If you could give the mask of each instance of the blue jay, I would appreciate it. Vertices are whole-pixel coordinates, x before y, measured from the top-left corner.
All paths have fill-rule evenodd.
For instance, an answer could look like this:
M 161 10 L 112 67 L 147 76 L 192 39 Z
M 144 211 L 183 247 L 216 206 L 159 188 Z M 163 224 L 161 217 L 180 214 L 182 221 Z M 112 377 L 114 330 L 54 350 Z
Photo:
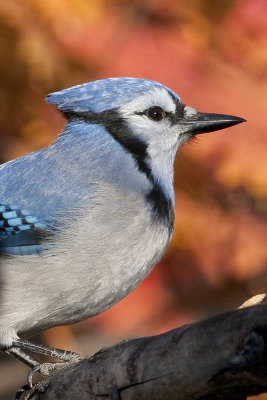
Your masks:
M 28 350 L 68 360 L 75 359 L 74 353 L 33 344 L 24 339 L 43 330 L 60 325 L 71 324 L 103 312 L 119 301 L 132 291 L 143 281 L 163 255 L 172 235 L 174 218 L 173 164 L 178 147 L 198 134 L 222 129 L 246 121 L 235 116 L 201 113 L 183 104 L 177 94 L 159 83 L 149 80 L 130 78 L 112 78 L 79 85 L 48 95 L 47 103 L 55 104 L 67 119 L 65 128 L 56 141 L 47 147 L 4 164 L 0 166 L 0 257 L 1 267 L 0 348 L 34 368 L 39 368 L 39 364 L 27 354 Z

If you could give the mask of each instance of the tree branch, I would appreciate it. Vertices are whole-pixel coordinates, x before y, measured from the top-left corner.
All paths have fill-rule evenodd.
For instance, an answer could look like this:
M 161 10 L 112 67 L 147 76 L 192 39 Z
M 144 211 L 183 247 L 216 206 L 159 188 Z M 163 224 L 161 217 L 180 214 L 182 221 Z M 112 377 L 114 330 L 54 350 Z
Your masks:
M 37 385 L 31 399 L 57 400 L 61 399 L 72 400 L 120 399 L 125 400 L 176 400 L 210 400 L 215 399 L 226 400 L 244 400 L 249 395 L 262 393 L 267 390 L 267 304 L 240 309 L 200 322 L 184 326 L 160 335 L 149 337 L 144 337 L 122 342 L 112 347 L 104 349 L 92 356 L 77 364 L 69 366 L 57 372 Z M 26 392 L 20 398 L 26 399 Z M 43 387 L 49 382 L 48 388 Z

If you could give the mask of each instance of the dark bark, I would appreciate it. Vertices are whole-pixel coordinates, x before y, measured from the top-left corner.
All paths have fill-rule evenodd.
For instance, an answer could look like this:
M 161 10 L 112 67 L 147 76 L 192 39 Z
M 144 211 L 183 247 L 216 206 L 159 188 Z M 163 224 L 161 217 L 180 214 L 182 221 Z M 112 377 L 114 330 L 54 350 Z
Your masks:
M 57 399 L 72 400 L 120 399 L 125 400 L 192 400 L 227 400 L 244 400 L 247 396 L 267 391 L 267 304 L 237 310 L 200 322 L 184 326 L 157 336 L 139 338 L 123 342 L 101 351 L 79 363 L 65 368 L 53 374 L 49 379 L 49 385 L 42 394 L 41 386 L 30 398 L 34 399 L 53 400 Z M 21 399 L 26 399 L 26 394 L 22 394 Z M 48 381 L 44 380 L 42 385 Z

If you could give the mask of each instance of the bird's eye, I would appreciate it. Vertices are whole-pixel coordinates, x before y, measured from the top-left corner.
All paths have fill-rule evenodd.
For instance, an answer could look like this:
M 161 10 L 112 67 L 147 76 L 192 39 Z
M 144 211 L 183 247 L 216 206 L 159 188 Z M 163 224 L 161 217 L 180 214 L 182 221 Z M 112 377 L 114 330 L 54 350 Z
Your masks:
M 158 122 L 159 121 L 161 121 L 165 116 L 166 115 L 164 111 L 161 107 L 157 106 L 153 106 L 146 111 L 146 115 L 151 119 Z

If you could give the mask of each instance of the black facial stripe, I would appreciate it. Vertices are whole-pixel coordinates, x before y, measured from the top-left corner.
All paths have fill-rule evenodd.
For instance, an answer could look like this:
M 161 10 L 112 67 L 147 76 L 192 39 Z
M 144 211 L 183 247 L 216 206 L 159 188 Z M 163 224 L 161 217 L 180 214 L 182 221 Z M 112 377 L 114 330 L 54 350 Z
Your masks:
M 184 104 L 180 101 L 181 100 L 172 93 L 174 92 L 168 91 L 168 93 L 172 99 L 176 106 L 176 111 L 180 110 L 178 109 L 182 109 L 184 108 Z
M 176 106 L 176 110 L 175 113 L 168 113 L 168 115 L 167 116 L 171 123 L 171 125 L 175 125 L 176 124 L 181 120 L 184 118 L 184 111 L 185 105 L 180 103 L 178 109 Z
M 121 144 L 125 149 L 133 155 L 137 162 L 140 169 L 139 160 L 143 160 L 148 157 L 147 151 L 147 147 L 146 143 L 139 138 L 134 135 L 130 130 L 125 121 L 119 114 L 116 110 L 108 110 L 100 113 L 96 113 L 89 111 L 83 112 L 65 111 L 64 114 L 68 120 L 72 120 L 76 119 L 91 123 L 99 124 L 105 127 L 108 132 L 113 136 L 115 140 Z
M 98 113 L 91 112 L 91 111 L 79 112 L 69 111 L 64 111 L 64 114 L 67 119 L 71 121 L 76 119 L 91 123 L 102 125 L 113 138 L 122 145 L 122 147 L 132 155 L 136 162 L 140 171 L 145 174 L 152 185 L 152 189 L 147 193 L 146 197 L 152 207 L 153 211 L 159 219 L 169 226 L 170 233 L 173 229 L 174 215 L 173 207 L 171 201 L 167 199 L 160 185 L 155 180 L 151 172 L 151 170 L 146 160 L 150 158 L 147 152 L 147 144 L 135 135 L 131 130 L 125 121 L 116 110 L 109 110 Z
M 184 104 L 170 91 L 168 91 L 168 92 L 176 106 L 175 113 L 167 113 L 167 116 L 170 121 L 171 121 L 171 125 L 174 125 L 178 123 L 178 121 L 184 118 L 184 112 L 185 104 Z
M 160 185 L 159 184 L 154 182 L 154 184 L 152 188 L 148 194 L 146 196 L 147 199 L 152 205 L 153 210 L 161 220 L 169 226 L 169 230 L 170 234 L 173 232 L 174 224 L 174 211 L 173 206 L 171 200 L 168 200 L 165 195 Z

